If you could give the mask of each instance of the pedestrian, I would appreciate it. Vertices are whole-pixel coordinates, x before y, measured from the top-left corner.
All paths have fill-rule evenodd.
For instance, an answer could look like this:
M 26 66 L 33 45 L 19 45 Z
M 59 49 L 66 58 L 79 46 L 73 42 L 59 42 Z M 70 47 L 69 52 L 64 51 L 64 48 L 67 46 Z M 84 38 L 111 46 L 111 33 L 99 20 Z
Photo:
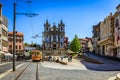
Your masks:
M 68 62 L 70 62 L 70 56 L 68 56 Z
M 61 61 L 63 61 L 63 56 L 61 56 Z
M 72 56 L 70 56 L 70 60 L 72 63 Z
M 56 60 L 55 55 L 53 58 L 54 63 Z
M 22 56 L 22 61 L 25 61 L 25 55 Z
M 53 57 L 49 56 L 49 60 L 51 63 L 52 58 Z
M 41 61 L 44 62 L 44 58 L 42 58 Z

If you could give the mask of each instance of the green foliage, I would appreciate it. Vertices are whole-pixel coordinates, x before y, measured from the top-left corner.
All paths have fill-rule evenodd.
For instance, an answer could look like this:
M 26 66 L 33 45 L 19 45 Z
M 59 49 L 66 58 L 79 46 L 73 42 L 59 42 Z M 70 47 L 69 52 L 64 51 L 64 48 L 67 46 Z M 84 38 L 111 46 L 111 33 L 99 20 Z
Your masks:
M 31 47 L 36 47 L 36 49 L 41 49 L 41 46 L 40 45 L 35 43 L 31 44 L 30 44 L 26 42 L 25 41 L 24 46 Z
M 24 46 L 29 46 L 30 44 L 26 42 L 25 41 Z
M 81 48 L 80 42 L 77 36 L 76 34 L 70 45 L 70 50 L 75 51 L 73 52 L 78 52 Z
M 69 55 L 74 56 L 79 53 L 72 53 Z
M 29 55 L 32 55 L 32 51 L 29 51 Z

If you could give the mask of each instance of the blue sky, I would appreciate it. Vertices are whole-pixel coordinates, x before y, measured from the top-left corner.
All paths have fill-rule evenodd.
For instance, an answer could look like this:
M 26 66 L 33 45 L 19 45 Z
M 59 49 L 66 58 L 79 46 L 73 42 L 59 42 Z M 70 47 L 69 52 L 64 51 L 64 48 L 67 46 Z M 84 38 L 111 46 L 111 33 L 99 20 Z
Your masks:
M 119 0 L 30 0 L 33 2 L 30 4 L 25 3 L 26 0 L 0 0 L 0 1 L 3 5 L 3 15 L 7 17 L 9 21 L 9 26 L 8 24 L 9 31 L 13 31 L 13 2 L 17 1 L 17 12 L 21 12 L 23 13 L 27 12 L 31 12 L 39 14 L 40 15 L 30 18 L 32 17 L 27 17 L 23 15 L 17 15 L 16 22 L 16 30 L 24 33 L 24 42 L 26 42 L 31 43 L 32 41 L 36 43 L 41 44 L 42 42 L 42 37 L 39 37 L 35 39 L 31 38 L 33 36 L 39 33 L 41 33 L 38 35 L 42 36 L 41 32 L 42 33 L 44 29 L 44 24 L 47 18 L 51 25 L 53 25 L 54 21 L 57 26 L 60 21 L 62 18 L 64 25 L 65 23 L 65 31 L 66 31 L 65 35 L 68 36 L 70 42 L 73 39 L 75 34 L 77 34 L 79 38 L 92 37 L 92 26 L 98 24 L 99 22 L 104 20 L 104 18 L 110 14 L 110 12 L 114 13 L 116 11 L 116 7 L 120 2 Z

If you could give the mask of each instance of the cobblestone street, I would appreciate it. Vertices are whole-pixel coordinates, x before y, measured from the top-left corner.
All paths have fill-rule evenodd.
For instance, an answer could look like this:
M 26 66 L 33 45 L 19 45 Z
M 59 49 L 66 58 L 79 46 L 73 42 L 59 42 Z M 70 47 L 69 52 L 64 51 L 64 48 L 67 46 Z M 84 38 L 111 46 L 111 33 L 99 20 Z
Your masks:
M 92 70 L 88 69 L 85 65 L 79 62 L 79 60 L 73 59 L 73 62 L 69 62 L 68 65 L 64 65 L 54 62 L 47 62 L 49 61 L 41 62 L 25 62 L 21 65 L 23 66 L 18 67 L 15 72 L 11 71 L 8 72 L 8 71 L 0 75 L 5 75 L 2 77 L 0 77 L 0 80 L 108 80 L 108 78 L 112 77 L 118 74 L 119 72 L 120 74 L 120 71 L 106 71 Z M 35 70 L 37 70 L 36 67 L 37 69 L 37 63 L 38 65 L 38 72 Z M 117 64 L 112 65 L 114 66 Z M 94 63 L 93 65 L 95 66 Z M 36 78 L 37 77 L 39 78 Z M 19 79 L 16 79 L 17 78 Z
M 42 64 L 44 65 L 42 66 L 41 64 L 39 67 L 42 68 L 39 73 L 39 79 L 42 80 L 49 80 L 47 79 L 52 80 L 107 80 L 109 77 L 114 76 L 118 73 L 120 72 L 120 71 L 100 71 L 88 70 L 84 67 L 82 67 L 79 65 L 76 66 L 76 68 L 74 64 L 73 66 L 71 65 L 72 66 L 67 65 L 68 68 L 64 67 L 66 65 L 61 65 L 60 67 L 60 64 L 52 63 L 47 62 Z M 47 67 L 42 67 L 46 65 L 44 64 L 48 64 L 46 66 L 47 66 Z M 52 64 L 54 68 L 51 68 L 51 66 Z M 79 66 L 79 70 L 78 68 L 77 66 Z M 48 66 L 48 65 L 49 65 L 49 69 Z M 55 69 L 58 68 L 60 69 Z M 74 70 L 73 68 L 74 66 Z

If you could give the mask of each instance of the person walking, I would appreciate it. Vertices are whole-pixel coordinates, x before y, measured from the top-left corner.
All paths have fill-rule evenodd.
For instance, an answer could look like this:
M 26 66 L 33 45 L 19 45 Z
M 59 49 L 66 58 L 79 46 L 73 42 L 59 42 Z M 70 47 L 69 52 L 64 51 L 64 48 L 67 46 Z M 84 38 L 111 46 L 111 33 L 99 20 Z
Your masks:
M 70 56 L 70 62 L 72 62 L 72 56 Z
M 63 56 L 61 56 L 61 61 L 63 61 Z

